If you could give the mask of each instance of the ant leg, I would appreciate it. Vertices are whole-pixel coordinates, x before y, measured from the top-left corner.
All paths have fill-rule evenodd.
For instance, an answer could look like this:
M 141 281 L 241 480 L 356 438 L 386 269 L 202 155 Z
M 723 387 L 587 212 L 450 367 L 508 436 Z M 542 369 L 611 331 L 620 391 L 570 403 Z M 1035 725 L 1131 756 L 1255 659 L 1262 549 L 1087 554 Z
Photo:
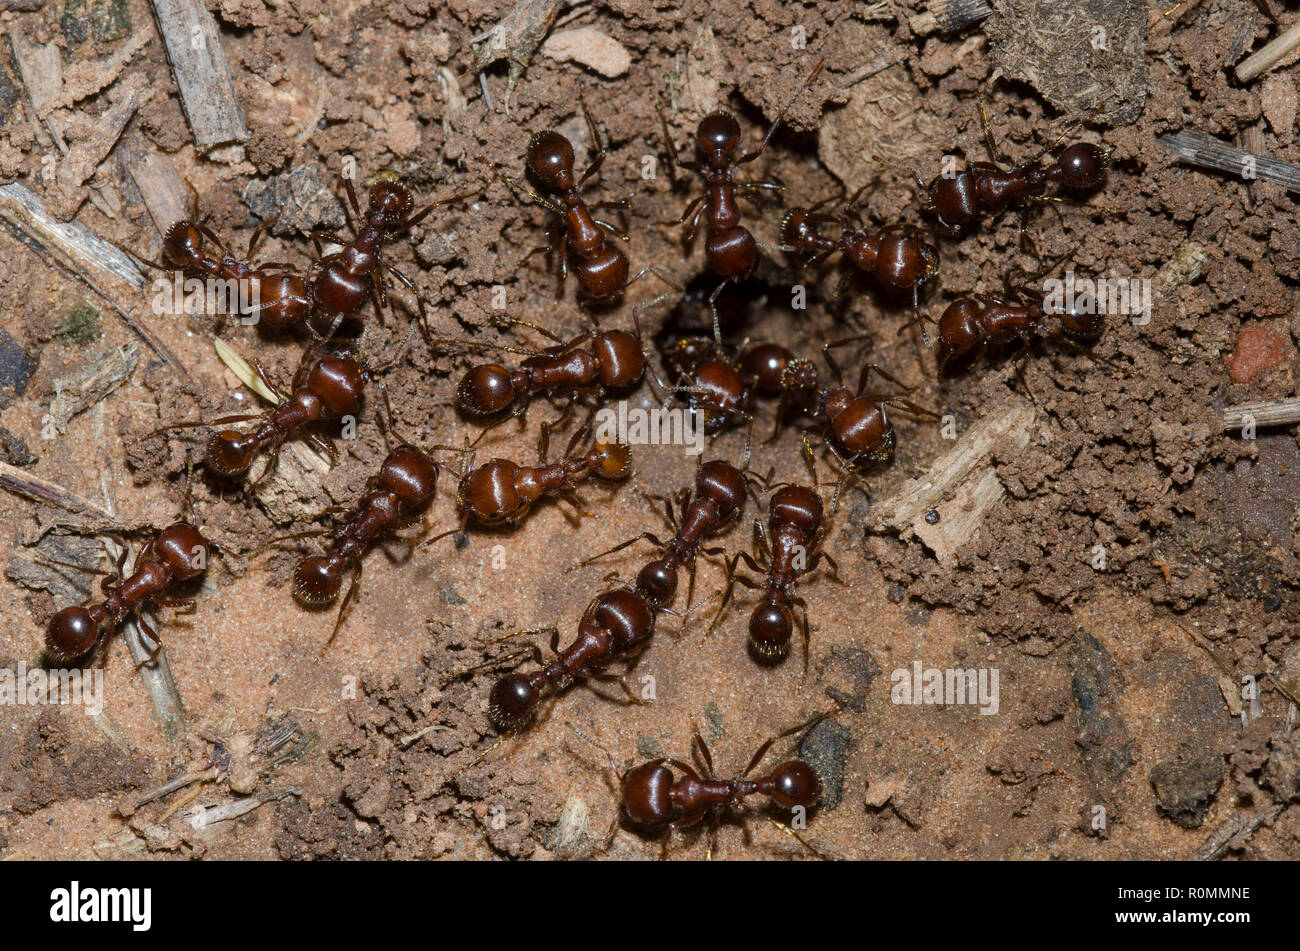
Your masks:
M 754 754 L 745 770 L 741 773 L 739 778 L 744 778 L 758 765 L 774 743 L 782 739 L 812 726 L 832 713 L 833 710 L 820 712 L 811 718 L 772 737 L 763 743 Z
M 624 242 L 630 241 L 630 236 L 626 231 L 603 219 L 593 217 L 593 222 L 597 225 L 605 229 Z
M 321 651 L 322 656 L 326 653 L 341 628 L 347 611 L 356 594 L 361 581 L 361 564 L 359 560 L 354 565 L 348 589 L 340 606 L 336 621 L 330 636 Z
M 821 59 L 779 112 L 756 150 L 736 160 L 734 164 L 739 165 L 746 164 L 759 157 L 766 148 L 776 129 L 784 116 L 804 90 L 813 82 L 825 66 L 825 60 Z
M 574 567 L 584 567 L 598 560 L 607 556 L 618 552 L 642 540 L 647 540 L 657 547 L 662 547 L 662 543 L 652 533 L 642 533 L 604 552 L 584 560 Z
M 362 214 L 356 191 L 353 183 L 351 177 L 344 176 L 344 183 L 350 207 L 355 218 L 350 224 L 355 230 L 356 222 L 362 219 Z
M 392 239 L 406 233 L 419 224 L 436 208 L 469 197 L 480 197 L 489 185 L 485 184 L 476 190 L 455 194 L 446 198 L 433 201 L 411 216 L 403 227 L 389 236 Z
M 254 231 L 250 237 L 247 249 L 247 262 L 251 266 L 258 248 L 266 236 L 278 221 L 281 215 L 277 212 L 272 218 L 260 224 Z
M 669 154 L 669 163 L 671 183 L 675 190 L 678 181 L 676 173 L 679 168 L 694 172 L 702 172 L 702 167 L 698 162 L 691 160 L 681 160 L 678 153 L 669 130 L 666 116 L 660 104 L 656 103 L 656 109 L 659 114 L 665 144 Z
M 985 146 L 991 161 L 996 165 L 1007 166 L 1011 164 L 1008 158 L 998 148 L 989 122 L 988 115 L 982 96 L 978 100 L 978 109 Z
M 412 280 L 403 271 L 383 261 L 382 266 L 384 271 L 392 276 L 408 290 L 415 298 L 419 315 L 420 326 L 427 342 L 432 343 L 431 331 L 428 322 L 427 311 L 424 300 Z
M 721 292 L 729 282 L 730 278 L 724 278 L 708 299 L 712 321 L 714 342 L 719 353 L 725 352 L 721 336 L 719 314 L 716 305 L 716 301 Z
M 586 182 L 598 173 L 605 160 L 607 151 L 601 139 L 599 130 L 588 109 L 584 98 L 580 93 L 580 103 L 588 127 L 593 149 L 595 153 L 594 157 L 576 184 L 576 188 L 581 190 Z

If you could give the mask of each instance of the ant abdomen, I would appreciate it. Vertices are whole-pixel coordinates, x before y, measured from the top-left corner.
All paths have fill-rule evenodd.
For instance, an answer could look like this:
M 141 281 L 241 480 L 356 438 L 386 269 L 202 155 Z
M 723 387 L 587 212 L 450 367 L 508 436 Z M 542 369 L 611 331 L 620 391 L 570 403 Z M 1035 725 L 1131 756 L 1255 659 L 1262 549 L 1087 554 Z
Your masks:
M 529 716 L 540 700 L 540 692 L 527 675 L 520 674 L 510 674 L 498 680 L 490 692 L 488 716 L 496 728 L 504 732 L 509 732 L 523 723 Z
M 765 396 L 779 396 L 785 387 L 786 372 L 795 359 L 789 350 L 779 344 L 759 344 L 746 351 L 741 358 L 740 369 L 744 378 L 750 381 L 758 394 Z
M 656 608 L 666 607 L 674 599 L 678 583 L 678 575 L 675 563 L 663 558 L 659 558 L 645 564 L 636 575 L 635 589 L 650 605 Z
M 749 622 L 749 646 L 756 659 L 764 663 L 776 663 L 786 658 L 793 630 L 794 620 L 790 610 L 783 605 L 774 601 L 763 601 L 752 612 Z
M 202 234 L 193 222 L 186 220 L 175 222 L 167 231 L 162 242 L 162 254 L 167 263 L 179 269 L 186 270 L 194 268 L 201 255 L 204 239 Z
M 205 454 L 208 465 L 218 474 L 225 477 L 231 477 L 245 473 L 251 466 L 260 445 L 260 440 L 253 434 L 247 434 L 232 430 L 215 433 L 209 440 Z
M 98 604 L 89 607 L 71 606 L 63 609 L 56 613 L 48 624 L 45 642 L 46 652 L 53 662 L 65 663 L 85 655 L 91 651 L 104 633 L 103 622 L 105 618 L 103 609 Z
M 1055 169 L 1060 180 L 1069 187 L 1079 189 L 1090 189 L 1100 184 L 1109 163 L 1109 153 L 1097 145 L 1090 143 L 1077 143 L 1065 149 L 1057 159 Z
M 821 794 L 821 784 L 810 765 L 798 759 L 779 764 L 770 777 L 771 790 L 764 790 L 780 805 L 788 809 L 802 806 L 806 808 L 815 805 Z
M 312 556 L 301 561 L 295 571 L 293 592 L 296 599 L 308 607 L 323 607 L 332 603 L 338 595 L 342 585 L 343 576 L 340 567 L 333 559 L 319 556 Z
M 486 364 L 473 367 L 465 374 L 457 388 L 457 402 L 464 412 L 477 416 L 490 416 L 504 411 L 514 402 L 516 395 L 514 377 L 509 370 L 498 365 Z

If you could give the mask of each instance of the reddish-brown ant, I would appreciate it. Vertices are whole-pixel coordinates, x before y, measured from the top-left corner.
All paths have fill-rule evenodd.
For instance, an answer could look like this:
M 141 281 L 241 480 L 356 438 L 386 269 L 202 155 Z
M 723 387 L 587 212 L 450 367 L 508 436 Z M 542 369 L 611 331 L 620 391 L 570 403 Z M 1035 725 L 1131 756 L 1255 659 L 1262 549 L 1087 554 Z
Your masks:
M 693 598 L 696 556 L 701 550 L 710 555 L 720 554 L 722 549 L 700 549 L 704 539 L 727 523 L 743 506 L 748 490 L 748 481 L 742 470 L 723 460 L 713 460 L 701 465 L 696 474 L 693 494 L 685 488 L 676 496 L 681 515 L 675 515 L 672 501 L 656 496 L 650 498 L 663 503 L 667 522 L 674 530 L 674 535 L 666 541 L 649 532 L 643 533 L 581 563 L 586 565 L 645 539 L 661 550 L 659 556 L 642 567 L 636 577 L 633 589 L 656 609 L 663 609 L 673 601 L 677 590 L 679 568 L 685 564 L 690 568 L 688 602 Z
M 625 479 L 630 472 L 630 451 L 627 445 L 596 440 L 586 452 L 578 453 L 576 448 L 589 431 L 589 427 L 583 427 L 574 433 L 560 462 L 546 464 L 551 426 L 542 427 L 538 448 L 539 466 L 521 466 L 510 460 L 497 458 L 471 470 L 460 480 L 457 491 L 457 506 L 464 513 L 466 522 L 471 519 L 484 524 L 495 525 L 513 523 L 525 517 L 536 501 L 544 496 L 569 497 L 579 482 L 593 475 L 610 482 Z
M 554 199 L 538 194 L 508 176 L 502 179 L 521 196 L 545 208 L 560 219 L 562 226 L 557 232 L 560 267 L 561 292 L 571 264 L 579 284 L 579 304 L 585 307 L 611 302 L 646 274 L 652 273 L 671 286 L 677 286 L 653 266 L 646 266 L 629 279 L 629 261 L 624 251 L 608 239 L 607 233 L 627 242 L 627 234 L 607 221 L 594 217 L 592 209 L 604 207 L 627 208 L 627 199 L 587 204 L 580 189 L 601 169 L 607 153 L 598 128 L 583 101 L 582 106 L 595 154 L 584 173 L 577 179 L 574 174 L 575 155 L 571 142 L 558 131 L 549 130 L 535 134 L 528 144 L 526 163 L 528 174 L 545 189 L 555 195 Z
M 1057 185 L 1076 191 L 1091 190 L 1100 184 L 1109 165 L 1110 153 L 1093 143 L 1076 143 L 1065 148 L 1052 162 L 1042 163 L 1042 157 L 1053 148 L 1049 145 L 1024 164 L 1013 165 L 996 146 L 983 103 L 978 109 L 990 162 L 971 163 L 967 169 L 952 175 L 941 174 L 926 184 L 918 175 L 915 180 L 921 189 L 924 210 L 934 214 L 941 228 L 954 237 L 965 228 L 1013 207 L 1022 208 L 1022 233 L 1029 202 L 1058 199 L 1046 197 L 1048 186 Z
M 838 574 L 838 566 L 830 554 L 820 549 L 830 518 L 824 518 L 821 498 L 813 488 L 792 485 L 779 488 L 769 500 L 767 529 L 759 519 L 753 523 L 758 555 L 766 564 L 766 569 L 747 552 L 738 552 L 727 565 L 728 580 L 719 610 L 709 630 L 713 630 L 723 615 L 737 581 L 748 588 L 764 590 L 763 598 L 751 614 L 748 625 L 750 650 L 761 663 L 776 663 L 787 657 L 794 624 L 793 609 L 798 608 L 804 637 L 805 673 L 808 666 L 809 632 L 806 601 L 793 593 L 798 578 L 813 571 L 825 559 Z M 766 578 L 761 585 L 735 571 L 740 560 L 752 571 Z
M 782 219 L 782 239 L 784 247 L 810 264 L 819 263 L 839 251 L 850 266 L 843 274 L 834 292 L 836 298 L 842 293 L 855 273 L 867 275 L 877 287 L 889 294 L 910 293 L 916 305 L 923 289 L 939 272 L 938 249 L 903 229 L 868 230 L 852 209 L 859 196 L 855 195 L 842 210 L 834 214 L 801 208 L 791 209 Z M 826 226 L 837 226 L 840 233 L 832 235 L 824 230 Z
M 365 387 L 375 371 L 364 367 L 346 354 L 326 354 L 314 360 L 309 351 L 303 357 L 294 375 L 289 395 L 267 413 L 230 415 L 207 422 L 186 422 L 163 427 L 150 435 L 176 428 L 199 426 L 217 426 L 259 419 L 260 424 L 248 433 L 228 429 L 215 433 L 208 442 L 205 453 L 206 464 L 221 477 L 233 477 L 247 472 L 260 452 L 269 449 L 275 455 L 259 479 L 264 479 L 273 471 L 281 445 L 295 431 L 311 423 L 357 415 Z M 310 445 L 336 461 L 335 447 L 317 433 L 306 430 L 303 435 Z M 275 388 L 260 365 L 252 365 L 264 385 L 273 393 Z
M 1049 313 L 1027 289 L 1013 290 L 1002 296 L 982 295 L 958 299 L 947 306 L 938 322 L 938 350 L 940 368 L 946 368 L 952 360 L 966 357 L 982 346 L 1004 344 L 1017 339 L 1027 346 L 1030 336 L 1049 334 L 1045 321 L 1049 315 L 1060 319 L 1060 329 L 1068 336 L 1085 340 L 1095 339 L 1103 330 L 1104 316 L 1093 314 Z
M 755 395 L 772 396 L 781 394 L 783 375 L 795 356 L 779 344 L 743 345 L 739 354 L 731 358 L 720 352 L 712 338 L 680 338 L 662 352 L 665 364 L 679 380 L 672 393 L 686 393 L 690 406 L 702 419 L 706 433 L 714 434 L 731 424 L 753 420 L 749 409 Z
M 662 837 L 665 857 L 671 830 L 692 827 L 706 819 L 711 819 L 709 857 L 716 851 L 717 829 L 726 810 L 744 810 L 747 797 L 764 794 L 785 810 L 808 810 L 819 801 L 822 789 L 814 768 L 800 759 L 787 760 L 759 779 L 748 778 L 777 741 L 802 730 L 821 719 L 825 713 L 765 741 L 755 752 L 745 769 L 735 778 L 717 778 L 710 749 L 697 731 L 694 735 L 694 749 L 699 755 L 702 771 L 681 760 L 660 757 L 620 773 L 610 752 L 570 724 L 572 730 L 607 756 L 610 775 L 619 779 L 620 803 L 606 840 L 611 842 L 620 817 L 642 832 Z M 776 824 L 821 858 L 821 853 L 811 847 L 788 826 Z
M 435 496 L 439 467 L 424 452 L 402 441 L 385 458 L 377 474 L 368 481 L 365 493 L 341 528 L 336 533 L 327 554 L 304 558 L 295 569 L 293 592 L 298 601 L 308 607 L 319 608 L 333 603 L 339 594 L 345 575 L 351 574 L 351 582 L 339 610 L 336 622 L 324 649 L 328 648 L 341 627 L 348 607 L 356 593 L 361 578 L 361 559 L 368 547 L 379 538 L 420 519 L 422 513 Z
M 672 169 L 681 168 L 701 174 L 705 182 L 706 192 L 692 200 L 674 224 L 687 226 L 682 242 L 689 247 L 703 218 L 706 228 L 706 260 L 711 271 L 723 279 L 709 298 L 711 308 L 726 282 L 744 280 L 754 273 L 759 260 L 758 244 L 753 235 L 742 225 L 737 192 L 778 191 L 783 187 L 774 182 L 737 182 L 734 175 L 739 167 L 753 161 L 763 154 L 781 120 L 797 98 L 813 81 L 826 63 L 820 59 L 811 72 L 779 112 L 756 149 L 737 157 L 742 130 L 735 117 L 724 111 L 712 112 L 701 120 L 695 132 L 695 143 L 704 161 L 680 159 L 668 129 L 666 117 L 661 110 L 660 117 Z M 714 315 L 715 339 L 721 340 L 716 309 Z
M 122 576 L 127 554 L 124 550 L 118 560 L 116 574 L 102 580 L 103 600 L 86 606 L 73 606 L 59 610 L 48 624 L 45 643 L 47 656 L 53 664 L 66 664 L 86 656 L 99 648 L 128 617 L 148 604 L 167 606 L 193 606 L 193 599 L 164 599 L 160 595 L 174 584 L 195 578 L 205 572 L 213 547 L 196 528 L 184 522 L 179 522 L 158 533 L 141 551 L 129 576 Z M 157 634 L 141 616 L 141 627 L 157 642 Z M 144 663 L 152 663 L 161 649 L 160 643 Z
M 819 380 L 811 361 L 799 359 L 788 364 L 782 375 L 784 389 L 783 406 L 791 403 L 804 412 L 825 417 L 827 422 L 818 428 L 830 450 L 850 471 L 856 472 L 866 467 L 888 463 L 893 457 L 896 445 L 896 434 L 887 412 L 887 405 L 900 406 L 917 415 L 938 418 L 937 414 L 903 397 L 881 393 L 867 394 L 866 389 L 872 371 L 903 388 L 902 382 L 873 363 L 863 364 L 856 392 L 841 385 L 829 386 Z M 862 338 L 850 337 L 823 345 L 823 355 L 836 377 L 842 380 L 840 369 L 830 355 L 830 349 Z M 812 451 L 805 431 L 805 451 L 811 459 Z
M 251 263 L 262 240 L 269 229 L 270 223 L 259 225 L 250 236 L 246 257 L 241 260 L 228 251 L 220 239 L 204 224 L 187 219 L 174 223 L 167 231 L 162 242 L 162 256 L 167 268 L 132 254 L 146 265 L 163 270 L 170 269 L 180 270 L 186 277 L 205 277 L 236 282 L 247 282 L 247 312 L 241 315 L 245 320 L 252 316 L 276 329 L 285 329 L 301 323 L 311 312 L 311 297 L 307 281 L 291 272 L 285 263 L 265 263 L 254 267 Z M 209 242 L 218 250 L 219 257 L 212 256 L 205 245 Z
M 492 417 L 514 407 L 521 413 L 530 399 L 539 394 L 626 389 L 638 383 L 645 372 L 646 358 L 638 336 L 618 330 L 584 334 L 566 342 L 543 328 L 523 321 L 511 321 L 530 326 L 554 340 L 558 344 L 539 352 L 504 346 L 507 351 L 530 354 L 515 371 L 496 364 L 482 364 L 471 367 L 457 387 L 457 406 L 470 417 Z
M 633 590 L 618 588 L 601 594 L 591 602 L 580 621 L 576 640 L 563 651 L 559 651 L 559 631 L 553 631 L 550 645 L 556 659 L 530 674 L 515 673 L 504 676 L 493 686 L 489 698 L 489 716 L 494 726 L 502 733 L 514 731 L 524 725 L 545 696 L 560 689 L 579 677 L 588 675 L 616 660 L 629 657 L 646 644 L 653 632 L 657 611 Z
M 317 228 L 312 231 L 318 257 L 313 266 L 310 288 L 315 315 L 332 320 L 324 336 L 331 337 L 344 319 L 358 313 L 371 298 L 381 312 L 388 299 L 382 276 L 387 273 L 408 289 L 415 297 L 426 339 L 429 333 L 424 303 L 410 278 L 383 259 L 383 248 L 417 225 L 435 208 L 467 196 L 462 194 L 430 203 L 418 212 L 414 212 L 414 197 L 406 186 L 394 181 L 381 180 L 370 187 L 367 198 L 368 205 L 364 217 L 350 176 L 344 182 L 352 213 L 359 222 L 350 241 L 344 241 L 326 229 Z M 340 250 L 323 257 L 322 240 L 341 245 Z

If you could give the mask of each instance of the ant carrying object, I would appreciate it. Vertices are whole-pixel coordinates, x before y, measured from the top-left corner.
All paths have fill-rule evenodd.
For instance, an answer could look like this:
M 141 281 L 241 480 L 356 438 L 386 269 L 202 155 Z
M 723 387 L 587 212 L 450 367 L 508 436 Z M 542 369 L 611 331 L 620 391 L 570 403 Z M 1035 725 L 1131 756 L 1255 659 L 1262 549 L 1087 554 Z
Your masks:
M 748 229 L 742 225 L 737 192 L 780 191 L 782 186 L 773 182 L 739 182 L 735 180 L 736 170 L 763 155 L 781 120 L 800 94 L 813 82 L 826 63 L 820 59 L 807 77 L 779 112 L 755 151 L 739 155 L 741 128 L 735 117 L 724 111 L 711 112 L 698 123 L 694 138 L 703 161 L 680 159 L 672 140 L 664 112 L 659 111 L 672 171 L 680 168 L 701 174 L 707 190 L 692 200 L 673 224 L 686 226 L 682 243 L 690 246 L 703 218 L 706 229 L 706 259 L 710 270 L 723 279 L 708 299 L 713 317 L 715 339 L 721 342 L 721 332 L 715 305 L 717 296 L 728 281 L 741 281 L 753 275 L 759 260 L 758 243 Z
M 334 352 L 316 356 L 308 350 L 301 359 L 290 386 L 290 394 L 263 414 L 238 414 L 221 417 L 211 421 L 182 422 L 163 427 L 141 438 L 148 438 L 171 429 L 204 426 L 217 427 L 256 419 L 259 424 L 247 433 L 231 429 L 216 432 L 209 440 L 205 452 L 207 466 L 222 477 L 235 477 L 246 473 L 261 452 L 269 449 L 273 454 L 271 462 L 258 478 L 259 483 L 274 471 L 280 450 L 287 438 L 300 429 L 309 444 L 336 462 L 337 454 L 332 444 L 318 433 L 304 428 L 314 423 L 358 415 L 366 384 L 381 370 L 368 368 L 349 355 Z M 261 366 L 255 362 L 251 365 L 268 392 L 275 393 L 276 389 Z
M 738 552 L 727 564 L 728 580 L 718 612 L 709 628 L 710 634 L 721 619 L 737 582 L 748 588 L 762 590 L 764 595 L 751 614 L 748 625 L 750 652 L 762 663 L 778 663 L 787 656 L 794 625 L 794 610 L 798 608 L 804 639 L 804 668 L 807 673 L 810 638 L 806 602 L 794 593 L 798 577 L 813 572 L 824 559 L 838 575 L 838 566 L 832 556 L 821 548 L 831 517 L 823 517 L 822 501 L 815 489 L 794 484 L 777 488 L 769 502 L 767 528 L 759 519 L 754 522 L 755 549 L 765 568 L 747 552 Z M 760 584 L 737 572 L 737 563 L 741 562 L 764 579 Z M 839 495 L 838 485 L 830 510 L 833 515 Z
M 1110 153 L 1098 145 L 1084 142 L 1068 146 L 1052 161 L 1044 163 L 1042 158 L 1056 146 L 1048 146 L 1025 163 L 1014 165 L 996 146 L 984 105 L 980 102 L 979 113 L 989 162 L 971 163 L 967 169 L 952 175 L 938 175 L 927 184 L 917 174 L 916 181 L 921 190 L 923 209 L 934 215 L 941 229 L 955 237 L 968 227 L 1013 207 L 1022 210 L 1021 230 L 1022 236 L 1030 202 L 1060 201 L 1065 199 L 1045 194 L 1049 186 L 1056 185 L 1077 191 L 1091 190 L 1099 186 L 1109 165 Z
M 723 816 L 729 809 L 747 813 L 746 798 L 757 795 L 768 796 L 778 806 L 787 810 L 808 810 L 820 800 L 822 787 L 814 769 L 801 759 L 783 761 L 764 776 L 749 778 L 777 741 L 809 727 L 827 715 L 822 713 L 761 743 L 742 773 L 732 778 L 717 778 L 710 749 L 697 730 L 693 738 L 702 770 L 678 759 L 659 757 L 620 773 L 612 753 L 570 723 L 573 732 L 607 756 L 609 775 L 618 781 L 620 802 L 606 839 L 611 844 L 620 819 L 642 832 L 662 838 L 664 858 L 667 854 L 671 830 L 689 828 L 710 819 L 710 858 L 716 850 L 717 831 Z M 824 858 L 789 827 L 772 821 L 781 829 L 795 837 L 814 854 Z
M 175 584 L 193 579 L 204 573 L 214 548 L 197 529 L 186 522 L 178 522 L 158 533 L 140 552 L 129 577 L 123 574 L 128 551 L 123 550 L 117 562 L 115 575 L 106 575 L 102 581 L 103 600 L 84 606 L 66 607 L 55 614 L 48 624 L 45 641 L 46 655 L 53 664 L 64 665 L 94 653 L 130 615 L 136 614 L 143 630 L 158 644 L 144 663 L 152 663 L 162 649 L 156 633 L 138 612 L 147 605 L 194 607 L 193 598 L 162 598 L 162 594 Z
M 579 285 L 578 304 L 587 309 L 614 301 L 629 287 L 648 274 L 654 274 L 671 287 L 677 286 L 658 269 L 648 265 L 629 278 L 630 267 L 627 255 L 609 236 L 626 242 L 629 236 L 611 223 L 595 217 L 592 212 L 598 208 L 627 209 L 628 199 L 587 204 L 581 188 L 598 173 L 608 155 L 598 128 L 583 100 L 582 108 L 595 155 L 581 177 L 574 178 L 575 153 L 571 142 L 558 131 L 549 130 L 534 134 L 525 153 L 527 173 L 555 198 L 538 194 L 512 178 L 502 175 L 502 179 L 520 196 L 547 209 L 559 219 L 561 226 L 555 233 L 557 240 L 549 247 L 558 249 L 561 294 L 571 266 Z M 637 306 L 643 309 L 658 300 Z

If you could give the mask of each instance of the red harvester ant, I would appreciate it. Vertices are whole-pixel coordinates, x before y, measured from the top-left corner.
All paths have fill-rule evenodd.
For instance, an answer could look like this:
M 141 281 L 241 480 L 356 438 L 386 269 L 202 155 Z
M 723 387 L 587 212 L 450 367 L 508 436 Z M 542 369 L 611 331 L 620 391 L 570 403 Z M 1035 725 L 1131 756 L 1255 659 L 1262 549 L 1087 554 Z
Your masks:
M 54 664 L 66 664 L 91 654 L 107 640 L 127 617 L 147 604 L 166 606 L 194 606 L 193 598 L 165 599 L 159 596 L 174 583 L 190 580 L 204 573 L 214 548 L 197 529 L 185 522 L 179 522 L 158 533 L 141 551 L 129 576 L 122 575 L 128 553 L 123 551 L 117 562 L 115 576 L 107 576 L 102 580 L 103 600 L 86 606 L 71 606 L 57 612 L 48 624 L 45 643 L 47 656 Z M 157 632 L 140 616 L 141 628 L 157 642 Z M 160 642 L 144 663 L 153 663 L 161 649 Z
M 709 298 L 710 307 L 714 309 L 714 336 L 720 343 L 721 335 L 715 304 L 718 295 L 727 282 L 744 280 L 754 272 L 759 260 L 757 241 L 741 223 L 736 191 L 780 190 L 782 186 L 771 182 L 737 182 L 734 175 L 739 167 L 755 160 L 764 152 L 780 121 L 797 98 L 813 81 L 826 63 L 820 59 L 808 76 L 777 115 L 756 150 L 736 157 L 740 145 L 741 129 L 735 117 L 726 112 L 718 111 L 705 116 L 697 126 L 694 139 L 704 161 L 680 160 L 668 129 L 666 115 L 659 111 L 672 169 L 681 168 L 698 173 L 705 179 L 706 192 L 692 200 L 674 224 L 688 226 L 682 240 L 687 246 L 692 242 L 703 217 L 707 228 L 706 257 L 710 270 L 722 277 L 722 281 Z

